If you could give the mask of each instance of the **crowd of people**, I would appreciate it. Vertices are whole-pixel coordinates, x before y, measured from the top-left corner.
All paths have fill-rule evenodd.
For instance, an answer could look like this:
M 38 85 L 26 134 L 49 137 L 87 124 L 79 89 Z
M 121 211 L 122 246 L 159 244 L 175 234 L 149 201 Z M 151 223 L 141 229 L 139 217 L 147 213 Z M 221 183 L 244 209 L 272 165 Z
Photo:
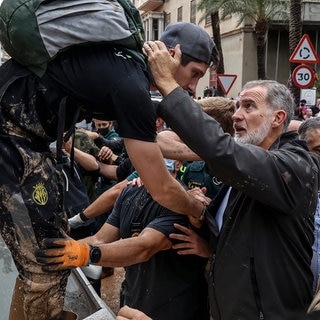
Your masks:
M 301 99 L 299 104 L 294 110 L 294 119 L 302 121 L 312 117 L 318 117 L 320 114 L 319 115 L 320 107 L 320 99 L 317 99 L 315 104 L 310 104 L 312 103 L 307 104 L 307 102 L 305 99 Z
M 193 100 L 199 79 L 212 67 L 216 66 L 219 58 L 215 44 L 205 30 L 191 23 L 178 22 L 169 24 L 159 41 L 147 41 L 143 47 L 147 64 L 132 58 L 125 50 L 102 45 L 82 46 L 68 49 L 50 62 L 44 77 L 39 77 L 12 59 L 0 68 L 1 112 L 1 160 L 4 170 L 0 178 L 1 190 L 0 232 L 13 257 L 19 273 L 12 300 L 9 320 L 67 320 L 67 312 L 63 310 L 66 282 L 72 268 L 94 266 L 109 268 L 125 267 L 125 278 L 120 292 L 121 304 L 116 320 L 158 320 L 311 319 L 320 316 L 310 305 L 316 290 L 320 270 L 319 191 L 320 118 L 314 117 L 293 124 L 295 110 L 292 95 L 285 85 L 269 80 L 255 80 L 245 84 L 236 100 L 209 96 L 198 101 Z M 77 128 L 72 136 L 72 123 L 83 119 L 93 124 L 93 128 Z M 156 89 L 162 96 L 161 102 L 152 101 L 149 94 Z M 65 110 L 64 125 L 61 131 L 61 110 Z M 100 291 L 100 282 L 94 289 Z

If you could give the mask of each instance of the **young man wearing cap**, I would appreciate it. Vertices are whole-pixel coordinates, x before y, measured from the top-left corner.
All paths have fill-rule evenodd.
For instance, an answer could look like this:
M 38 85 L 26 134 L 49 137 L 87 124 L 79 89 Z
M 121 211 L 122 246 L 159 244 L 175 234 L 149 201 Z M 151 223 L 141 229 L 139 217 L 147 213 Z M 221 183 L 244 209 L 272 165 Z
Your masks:
M 179 22 L 170 24 L 168 26 L 164 31 L 160 39 L 166 46 L 168 50 L 168 55 L 174 55 L 176 45 L 179 44 L 182 52 L 181 60 L 175 74 L 175 79 L 184 90 L 188 91 L 190 96 L 194 96 L 197 84 L 199 79 L 204 76 L 209 66 L 218 62 L 218 52 L 212 40 L 206 32 L 201 27 L 195 28 L 192 23 Z M 189 81 L 190 77 L 193 81 Z
M 175 56 L 168 56 L 165 43 L 157 41 L 143 45 L 149 57 L 148 61 L 158 88 L 164 97 L 158 108 L 158 113 L 186 144 L 206 162 L 219 180 L 230 187 L 222 202 L 213 203 L 210 213 L 216 215 L 216 232 L 217 240 L 211 267 L 211 276 L 209 290 L 212 318 L 216 320 L 253 319 L 265 319 L 280 320 L 287 319 L 291 313 L 304 313 L 312 299 L 312 283 L 313 277 L 310 266 L 312 254 L 314 212 L 317 204 L 319 181 L 319 163 L 314 154 L 310 153 L 304 143 L 298 140 L 295 132 L 286 132 L 293 114 L 293 100 L 290 91 L 283 85 L 275 81 L 266 80 L 252 81 L 246 84 L 239 96 L 236 112 L 233 116 L 235 137 L 225 134 L 216 121 L 203 113 L 185 91 L 179 86 L 174 77 L 179 64 L 181 53 L 178 44 L 175 48 Z M 193 130 L 189 130 L 191 122 Z M 208 215 L 205 211 L 205 220 Z
M 42 247 L 43 239 L 47 237 L 64 237 L 68 231 L 68 224 L 62 200 L 62 177 L 49 150 L 49 143 L 57 139 L 57 134 L 70 127 L 72 122 L 102 114 L 118 122 L 119 135 L 124 138 L 125 146 L 133 165 L 139 173 L 152 197 L 162 205 L 176 212 L 198 217 L 205 210 L 200 198 L 196 199 L 188 194 L 177 181 L 171 177 L 165 167 L 160 149 L 155 141 L 156 134 L 155 127 L 156 112 L 152 105 L 149 92 L 150 88 L 148 69 L 141 59 L 135 59 L 126 48 L 116 48 L 103 45 L 74 46 L 60 54 L 49 63 L 46 73 L 40 78 L 12 59 L 0 67 L 1 114 L 0 119 L 0 141 L 2 148 L 0 156 L 3 172 L 0 178 L 1 194 L 0 232 L 11 252 L 19 272 L 19 282 L 16 286 L 16 290 L 23 294 L 23 302 L 19 313 L 27 319 L 61 319 L 64 293 L 69 272 L 64 270 L 53 273 L 43 272 L 34 255 L 35 250 Z M 178 38 L 181 43 L 186 41 L 186 53 L 192 57 L 187 65 L 183 64 L 177 72 L 177 80 L 189 93 L 194 91 L 198 81 L 205 73 L 211 63 L 216 62 L 214 57 L 215 45 L 205 30 L 193 24 L 188 24 L 184 30 L 173 25 L 163 35 L 162 40 Z M 192 43 L 192 53 L 189 44 L 190 38 L 185 36 L 185 32 L 196 35 Z M 174 54 L 174 49 L 170 49 L 170 53 Z

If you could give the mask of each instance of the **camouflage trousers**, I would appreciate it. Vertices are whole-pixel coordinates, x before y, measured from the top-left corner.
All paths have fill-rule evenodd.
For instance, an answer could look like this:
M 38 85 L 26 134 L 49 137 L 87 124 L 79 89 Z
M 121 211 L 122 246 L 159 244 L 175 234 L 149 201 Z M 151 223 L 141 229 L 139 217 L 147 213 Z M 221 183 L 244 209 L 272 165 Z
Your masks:
M 19 289 L 23 294 L 22 309 L 25 315 L 21 319 L 40 320 L 59 319 L 63 308 L 65 292 L 69 271 L 47 273 L 42 271 L 41 266 L 36 260 L 34 253 L 36 249 L 41 248 L 43 239 L 49 237 L 65 237 L 68 229 L 67 217 L 63 209 L 63 181 L 56 169 L 49 149 L 36 147 L 27 140 L 16 136 L 0 135 L 0 144 L 1 148 L 0 159 L 2 170 L 0 177 L 0 232 L 3 239 L 10 250 L 19 274 L 20 285 Z

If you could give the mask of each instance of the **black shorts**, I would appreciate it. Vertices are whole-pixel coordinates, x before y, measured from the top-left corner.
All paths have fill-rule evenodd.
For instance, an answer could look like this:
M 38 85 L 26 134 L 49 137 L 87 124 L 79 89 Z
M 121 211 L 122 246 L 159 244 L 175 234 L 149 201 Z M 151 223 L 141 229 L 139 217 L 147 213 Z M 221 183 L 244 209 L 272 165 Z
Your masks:
M 61 54 L 57 57 L 48 65 L 48 69 L 43 79 L 45 83 L 55 88 L 58 86 L 61 91 L 65 92 L 82 104 L 89 114 L 93 115 L 97 113 L 103 114 L 111 120 L 117 120 L 118 124 L 118 130 L 121 137 L 141 140 L 151 142 L 155 141 L 156 130 L 155 127 L 156 111 L 150 98 L 148 72 L 144 64 L 137 61 L 124 51 L 100 45 L 93 46 L 83 46 L 72 48 Z

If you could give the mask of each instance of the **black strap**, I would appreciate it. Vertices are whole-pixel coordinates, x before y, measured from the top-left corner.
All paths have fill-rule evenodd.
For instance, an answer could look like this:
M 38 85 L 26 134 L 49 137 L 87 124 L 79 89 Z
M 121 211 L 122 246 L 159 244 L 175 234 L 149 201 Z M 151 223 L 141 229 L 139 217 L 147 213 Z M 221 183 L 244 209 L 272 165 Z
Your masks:
M 74 168 L 74 142 L 75 136 L 74 134 L 75 130 L 75 126 L 79 119 L 80 109 L 80 107 L 77 108 L 75 113 L 73 119 L 72 123 L 69 129 L 64 136 L 66 115 L 67 101 L 68 96 L 67 98 L 66 96 L 61 99 L 59 106 L 59 109 L 57 135 L 57 154 L 56 158 L 57 162 L 57 169 L 61 171 L 62 170 L 63 160 L 62 143 L 68 141 L 71 136 L 72 136 L 72 143 L 70 155 L 70 162 L 71 168 Z
M 80 107 L 78 107 L 74 115 L 73 121 L 70 128 L 64 137 L 64 142 L 68 141 L 71 135 L 72 137 L 72 142 L 70 156 L 71 175 L 74 175 L 74 151 L 75 133 L 76 123 L 79 121 Z
M 62 148 L 64 131 L 65 127 L 66 111 L 66 103 L 67 97 L 63 97 L 59 105 L 58 121 L 57 132 L 57 143 L 56 154 L 57 168 L 60 172 L 62 171 L 63 161 L 63 155 Z

